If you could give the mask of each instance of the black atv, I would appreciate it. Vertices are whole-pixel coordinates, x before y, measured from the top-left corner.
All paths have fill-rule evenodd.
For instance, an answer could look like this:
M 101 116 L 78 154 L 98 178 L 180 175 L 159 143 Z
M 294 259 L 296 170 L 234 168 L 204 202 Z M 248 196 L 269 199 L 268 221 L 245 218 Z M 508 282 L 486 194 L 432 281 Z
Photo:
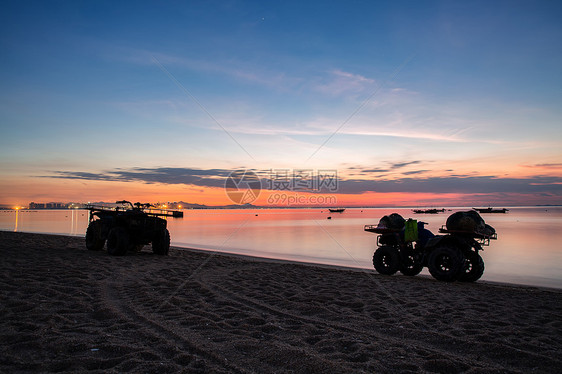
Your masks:
M 483 246 L 489 245 L 491 239 L 497 239 L 497 235 L 491 226 L 484 224 L 482 219 L 480 226 L 466 224 L 466 220 L 471 222 L 476 221 L 480 223 L 481 217 L 475 217 L 473 212 L 458 212 L 449 217 L 447 225 L 440 228 L 439 232 L 446 235 L 434 235 L 428 230 L 424 228 L 425 223 L 410 219 L 406 221 L 396 213 L 382 218 L 378 225 L 366 225 L 363 230 L 379 234 L 377 238 L 377 248 L 373 256 L 373 266 L 380 274 L 391 275 L 399 271 L 405 275 L 414 276 L 420 273 L 423 267 L 427 267 L 431 275 L 437 280 L 450 282 L 454 281 L 475 282 L 484 274 L 484 262 L 478 252 L 483 250 Z M 464 220 L 459 226 L 459 217 Z
M 124 255 L 128 251 L 140 251 L 144 245 L 151 243 L 153 252 L 158 255 L 167 255 L 170 247 L 170 235 L 167 229 L 167 221 L 160 216 L 171 216 L 176 217 L 183 216 L 183 212 L 173 211 L 158 212 L 150 210 L 151 204 L 133 203 L 124 200 L 115 202 L 121 205 L 114 208 L 110 207 L 90 205 L 86 208 L 90 211 L 89 218 L 89 225 L 86 232 L 86 249 L 98 251 L 102 250 L 106 242 L 108 254 L 117 256 Z

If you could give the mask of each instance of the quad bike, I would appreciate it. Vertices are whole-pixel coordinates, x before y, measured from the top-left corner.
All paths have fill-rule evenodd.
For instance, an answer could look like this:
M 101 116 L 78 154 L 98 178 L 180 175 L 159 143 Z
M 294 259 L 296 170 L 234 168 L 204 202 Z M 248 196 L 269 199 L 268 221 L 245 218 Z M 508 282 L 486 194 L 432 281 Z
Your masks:
M 482 246 L 488 246 L 491 240 L 497 239 L 497 235 L 491 226 L 481 224 L 486 230 L 466 230 L 466 227 L 451 229 L 453 225 L 442 226 L 439 231 L 442 235 L 435 236 L 428 230 L 424 228 L 425 223 L 410 219 L 401 225 L 400 219 L 396 219 L 388 225 L 388 220 L 383 223 L 385 216 L 378 225 L 365 225 L 364 230 L 370 232 L 377 233 L 377 248 L 373 256 L 373 266 L 381 274 L 392 275 L 399 271 L 405 275 L 414 276 L 420 273 L 423 267 L 427 267 L 431 275 L 437 280 L 450 282 L 454 281 L 473 282 L 477 280 L 484 274 L 484 262 L 478 252 L 483 250 Z
M 122 207 L 111 208 L 104 206 L 89 205 L 89 225 L 86 232 L 86 249 L 97 251 L 102 250 L 106 242 L 108 254 L 117 256 L 126 254 L 127 251 L 140 251 L 144 245 L 151 243 L 153 252 L 158 255 L 167 255 L 170 247 L 170 236 L 167 226 L 167 221 L 161 216 L 183 217 L 183 211 L 172 211 L 156 212 L 149 210 L 150 204 L 132 203 L 125 200 L 115 202 Z

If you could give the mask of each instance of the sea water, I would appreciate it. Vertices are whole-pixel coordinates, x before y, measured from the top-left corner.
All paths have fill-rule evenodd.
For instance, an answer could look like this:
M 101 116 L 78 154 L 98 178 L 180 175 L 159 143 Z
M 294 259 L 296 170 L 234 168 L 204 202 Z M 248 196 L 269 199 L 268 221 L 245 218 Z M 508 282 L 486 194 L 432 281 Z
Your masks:
M 363 231 L 365 224 L 376 224 L 382 216 L 395 212 L 406 218 L 413 218 L 429 223 L 425 226 L 435 234 L 452 212 L 471 209 L 455 207 L 438 214 L 414 214 L 411 209 L 399 208 L 348 208 L 342 213 L 331 213 L 326 209 L 227 209 L 184 210 L 184 218 L 168 218 L 168 226 L 174 246 L 241 254 L 277 259 L 372 269 L 372 256 L 376 246 L 376 234 Z M 481 251 L 485 264 L 485 271 L 482 280 L 558 288 L 562 288 L 562 207 L 517 207 L 504 214 L 499 213 L 481 214 L 485 221 L 496 229 L 499 236 Z M 71 210 L 0 211 L 0 230 L 84 236 L 88 223 L 89 212 L 85 210 Z

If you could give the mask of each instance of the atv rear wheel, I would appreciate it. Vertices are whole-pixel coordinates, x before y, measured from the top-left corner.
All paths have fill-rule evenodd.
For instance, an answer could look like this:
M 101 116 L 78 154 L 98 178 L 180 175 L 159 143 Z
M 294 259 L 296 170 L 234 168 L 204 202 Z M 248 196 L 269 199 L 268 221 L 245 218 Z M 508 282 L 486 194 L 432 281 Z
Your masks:
M 385 275 L 391 275 L 395 274 L 398 270 L 400 261 L 398 253 L 396 249 L 392 247 L 388 246 L 383 246 L 378 248 L 375 252 L 373 256 L 373 263 L 374 267 L 378 273 Z
M 170 244 L 170 235 L 168 229 L 163 229 L 155 234 L 155 236 L 152 241 L 152 248 L 154 253 L 158 255 L 164 255 L 162 256 L 168 255 Z
M 130 245 L 130 240 L 128 232 L 122 227 L 116 227 L 111 229 L 108 235 L 107 244 L 107 250 L 110 255 L 118 256 L 125 255 Z
M 400 260 L 399 270 L 403 275 L 410 276 L 415 276 L 419 274 L 422 270 L 423 268 L 423 264 L 418 263 L 412 255 L 407 255 L 406 258 L 401 261 Z
M 87 229 L 85 238 L 86 242 L 86 246 L 88 250 L 98 251 L 102 249 L 105 243 L 105 239 L 102 236 L 102 225 L 100 221 L 96 220 L 91 222 L 90 223 Z
M 434 250 L 430 253 L 428 260 L 428 265 L 429 271 L 434 278 L 441 281 L 452 282 L 458 279 L 463 269 L 464 261 L 464 257 L 461 251 L 455 248 L 445 246 L 434 248 Z
M 465 263 L 458 280 L 464 282 L 474 282 L 478 280 L 483 275 L 484 271 L 484 262 L 481 256 L 475 252 L 471 251 L 465 255 Z

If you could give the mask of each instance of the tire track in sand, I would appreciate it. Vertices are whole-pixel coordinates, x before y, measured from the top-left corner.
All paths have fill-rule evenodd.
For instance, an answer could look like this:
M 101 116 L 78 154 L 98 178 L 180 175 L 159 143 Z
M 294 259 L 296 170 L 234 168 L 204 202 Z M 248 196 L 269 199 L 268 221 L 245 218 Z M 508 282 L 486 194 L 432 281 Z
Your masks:
M 384 333 L 375 331 L 372 327 L 372 321 L 361 321 L 366 328 L 351 328 L 348 323 L 344 324 L 336 322 L 327 318 L 310 317 L 280 308 L 227 289 L 224 285 L 229 285 L 228 278 L 232 271 L 222 270 L 220 277 L 220 284 L 212 279 L 218 277 L 216 273 L 202 272 L 196 279 L 199 286 L 226 300 L 233 301 L 258 312 L 272 314 L 288 321 L 301 321 L 303 325 L 313 325 L 324 330 L 348 332 L 363 337 L 363 341 L 386 341 L 395 346 L 403 346 L 406 340 L 410 346 L 415 347 L 415 351 L 425 359 L 433 354 L 446 357 L 472 368 L 485 367 L 482 362 L 486 363 L 488 367 L 495 367 L 499 370 L 506 371 L 505 367 L 489 358 L 491 351 L 495 351 L 492 355 L 496 360 L 503 357 L 512 359 L 517 356 L 515 362 L 510 363 L 515 367 L 521 367 L 521 370 L 512 370 L 512 372 L 527 372 L 525 368 L 529 362 L 542 362 L 545 368 L 555 368 L 560 363 L 549 356 L 527 351 L 508 345 L 503 345 L 502 352 L 497 352 L 493 345 L 483 342 L 478 342 L 459 336 L 455 336 L 441 332 L 422 330 L 412 326 L 405 328 L 397 328 L 387 323 Z M 248 274 L 255 270 L 255 265 L 249 264 L 244 272 Z M 451 357 L 450 352 L 452 344 L 460 354 Z
M 101 292 L 102 298 L 101 303 L 105 305 L 122 320 L 129 321 L 136 326 L 139 326 L 138 331 L 149 334 L 157 344 L 152 348 L 156 347 L 163 357 L 170 359 L 174 359 L 174 357 L 180 357 L 179 364 L 183 366 L 187 363 L 185 359 L 181 360 L 181 356 L 186 353 L 193 356 L 193 358 L 200 357 L 215 364 L 205 370 L 211 369 L 215 371 L 222 371 L 226 373 L 246 373 L 247 371 L 226 360 L 215 352 L 212 347 L 208 346 L 204 341 L 193 341 L 181 335 L 172 328 L 166 327 L 164 323 L 157 322 L 154 317 L 150 318 L 148 313 L 139 312 L 134 306 L 136 300 L 142 300 L 138 293 L 134 293 L 124 292 L 124 281 L 122 278 L 120 283 L 113 281 L 104 281 L 101 287 Z

